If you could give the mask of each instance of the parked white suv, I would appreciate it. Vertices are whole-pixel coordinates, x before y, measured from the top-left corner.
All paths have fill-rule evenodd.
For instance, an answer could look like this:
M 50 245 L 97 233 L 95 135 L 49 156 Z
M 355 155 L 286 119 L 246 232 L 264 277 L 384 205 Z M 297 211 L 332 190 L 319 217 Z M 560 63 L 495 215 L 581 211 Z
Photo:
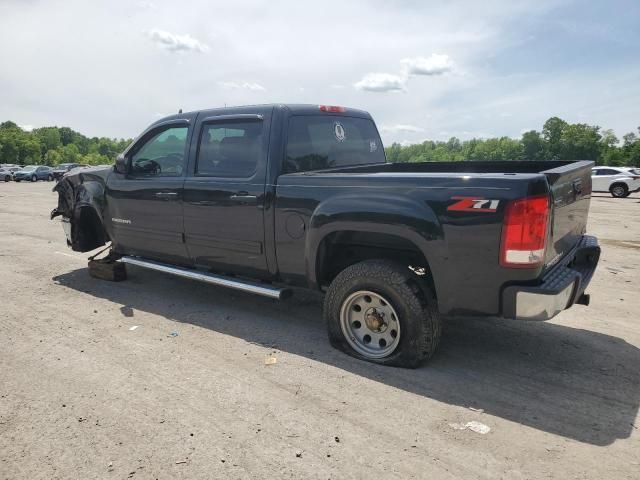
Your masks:
M 640 170 L 639 168 L 599 166 L 592 169 L 592 190 L 596 192 L 610 192 L 613 197 L 621 198 L 626 197 L 631 193 L 640 190 Z

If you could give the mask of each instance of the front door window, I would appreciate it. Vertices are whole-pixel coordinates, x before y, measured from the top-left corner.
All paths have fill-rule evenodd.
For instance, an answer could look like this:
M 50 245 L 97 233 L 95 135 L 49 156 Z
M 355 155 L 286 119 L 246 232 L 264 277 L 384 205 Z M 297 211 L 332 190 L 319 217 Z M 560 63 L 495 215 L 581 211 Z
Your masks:
M 135 176 L 161 176 L 166 177 L 177 176 L 181 176 L 185 167 L 185 155 L 188 127 L 170 127 L 152 135 L 131 157 L 131 174 Z

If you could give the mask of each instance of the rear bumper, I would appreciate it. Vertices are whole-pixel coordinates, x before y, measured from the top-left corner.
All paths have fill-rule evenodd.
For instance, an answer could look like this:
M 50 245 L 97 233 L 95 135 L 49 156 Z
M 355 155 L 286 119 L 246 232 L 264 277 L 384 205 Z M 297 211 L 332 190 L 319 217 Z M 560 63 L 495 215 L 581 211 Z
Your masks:
M 510 285 L 504 288 L 502 296 L 504 317 L 523 320 L 547 320 L 576 303 L 588 304 L 588 298 L 583 297 L 584 292 L 590 282 L 599 260 L 600 250 L 596 237 L 585 235 L 571 254 L 566 256 L 558 265 L 544 275 L 541 282 L 536 285 Z

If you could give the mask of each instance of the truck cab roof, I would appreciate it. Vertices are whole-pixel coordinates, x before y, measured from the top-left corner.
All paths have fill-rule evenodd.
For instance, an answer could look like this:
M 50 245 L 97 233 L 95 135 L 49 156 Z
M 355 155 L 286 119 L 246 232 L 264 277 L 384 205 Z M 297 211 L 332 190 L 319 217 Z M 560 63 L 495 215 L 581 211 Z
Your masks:
M 372 119 L 371 115 L 366 111 L 350 107 L 321 104 L 291 104 L 273 103 L 269 104 L 246 105 L 217 107 L 174 114 L 162 118 L 153 123 L 155 125 L 169 121 L 182 119 L 191 117 L 201 113 L 216 113 L 229 115 L 278 109 L 286 111 L 293 115 L 310 115 L 326 113 L 333 115 L 340 115 L 365 118 Z

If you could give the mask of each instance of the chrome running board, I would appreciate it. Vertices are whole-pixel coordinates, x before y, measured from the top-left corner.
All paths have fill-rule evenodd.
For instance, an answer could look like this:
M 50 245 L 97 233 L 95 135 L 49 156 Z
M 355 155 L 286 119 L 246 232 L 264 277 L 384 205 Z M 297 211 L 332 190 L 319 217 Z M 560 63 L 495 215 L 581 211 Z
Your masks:
M 120 262 L 170 274 L 181 277 L 212 284 L 231 288 L 275 299 L 282 300 L 291 296 L 292 290 L 284 288 L 284 289 L 237 279 L 200 271 L 169 265 L 154 261 L 132 256 L 124 256 L 119 259 Z

